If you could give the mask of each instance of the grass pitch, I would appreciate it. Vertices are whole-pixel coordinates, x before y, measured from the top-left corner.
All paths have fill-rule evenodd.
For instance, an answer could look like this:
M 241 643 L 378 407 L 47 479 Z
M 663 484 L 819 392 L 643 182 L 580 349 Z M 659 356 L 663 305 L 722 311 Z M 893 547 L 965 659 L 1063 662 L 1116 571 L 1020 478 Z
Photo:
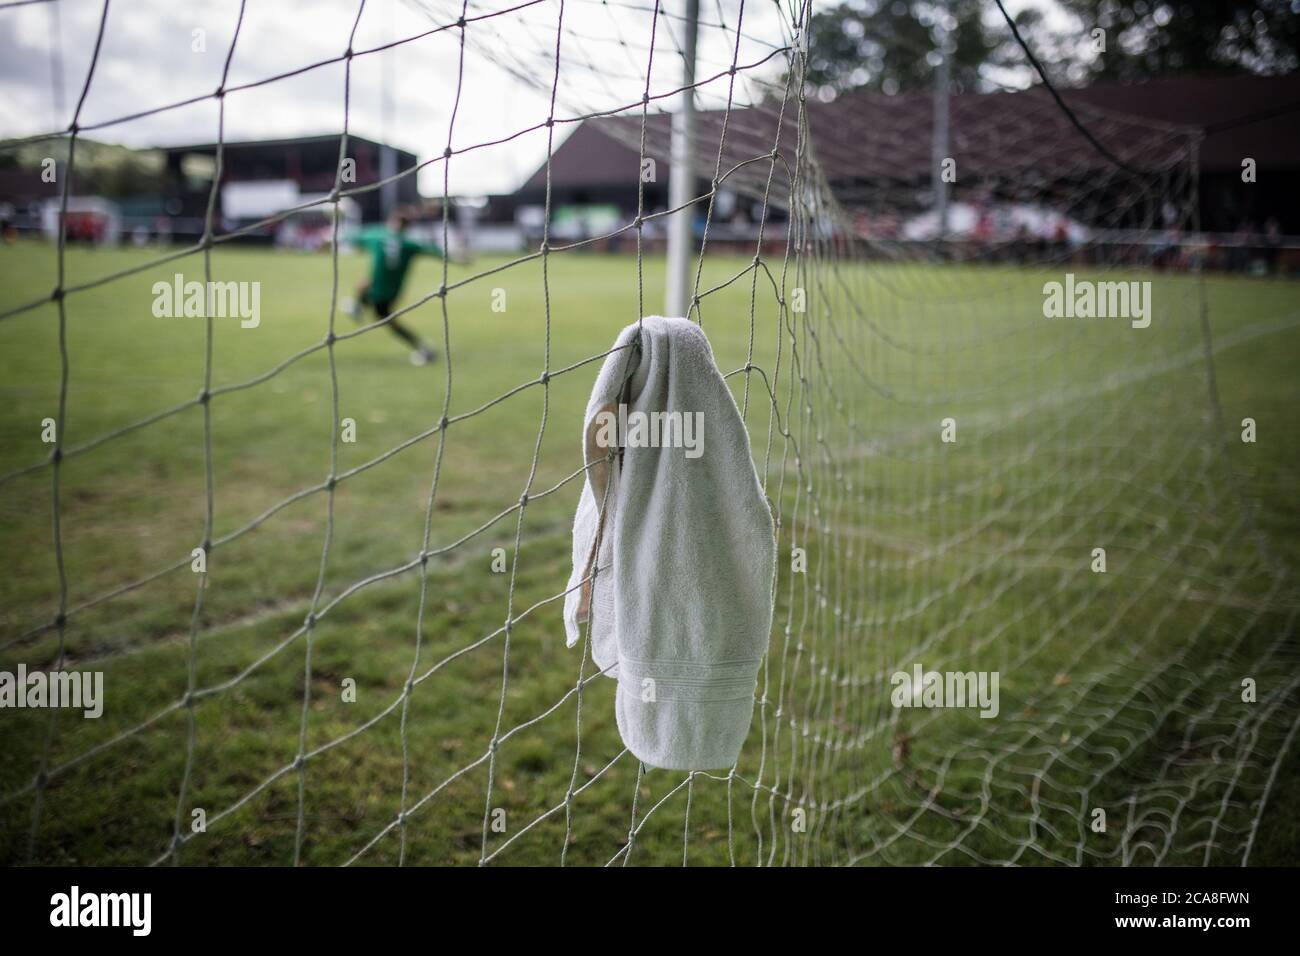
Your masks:
M 212 277 L 262 283 L 259 327 L 214 320 L 209 432 L 204 423 L 205 321 L 153 316 L 153 282 L 204 277 L 198 255 L 151 267 L 66 297 L 67 406 L 58 494 L 68 621 L 60 644 L 51 476 L 41 422 L 58 414 L 61 365 L 55 303 L 0 320 L 0 475 L 0 601 L 0 668 L 65 666 L 105 672 L 105 716 L 91 721 L 69 711 L 0 710 L 0 859 L 10 863 L 143 863 L 163 859 L 202 808 L 209 828 L 175 848 L 180 863 L 398 863 L 692 862 L 1235 862 L 1251 840 L 1251 863 L 1300 862 L 1297 708 L 1293 570 L 1300 541 L 1294 424 L 1300 339 L 1294 284 L 1234 277 L 1205 280 L 1223 425 L 1211 414 L 1195 277 L 1146 274 L 1159 304 L 1152 328 L 1043 319 L 1041 285 L 1065 270 L 864 263 L 784 278 L 809 290 L 809 314 L 783 326 L 773 287 L 783 263 L 708 256 L 702 279 L 704 327 L 748 421 L 757 467 L 782 518 L 777 613 L 753 728 L 736 776 L 639 772 L 613 726 L 613 687 L 579 651 L 565 650 L 560 612 L 580 461 L 580 418 L 601 354 L 640 312 L 635 258 L 568 252 L 514 266 L 454 288 L 446 298 L 450 362 L 412 368 L 403 345 L 376 327 L 325 346 L 333 281 L 330 257 L 217 247 Z M 912 665 L 1001 670 L 1001 718 L 891 710 L 888 674 Z M 0 248 L 0 312 L 47 295 L 55 285 L 55 249 L 25 242 Z M 68 250 L 67 286 L 147 264 L 158 250 Z M 442 300 L 434 297 L 402 318 L 444 352 Z M 189 555 L 204 539 L 210 460 L 213 540 L 201 605 Z M 408 283 L 404 305 L 439 287 L 442 263 L 421 260 Z M 648 257 L 642 275 L 648 312 L 657 311 L 663 262 Z M 362 257 L 340 257 L 340 298 L 362 278 Z M 419 556 L 431 499 L 430 549 L 422 614 Z M 1237 711 L 1241 678 L 1259 681 L 1257 709 Z M 452 285 L 506 260 L 450 267 Z M 790 574 L 790 548 L 806 548 L 811 572 Z M 1096 546 L 1107 547 L 1106 576 L 1087 570 Z M 344 417 L 355 421 L 355 443 L 334 442 Z M 1088 828 L 1098 805 L 1111 815 L 1106 834 Z M 952 417 L 959 441 L 940 443 L 940 420 Z M 1245 417 L 1256 421 L 1257 443 L 1237 440 Z M 513 575 L 491 570 L 496 547 L 514 569 Z

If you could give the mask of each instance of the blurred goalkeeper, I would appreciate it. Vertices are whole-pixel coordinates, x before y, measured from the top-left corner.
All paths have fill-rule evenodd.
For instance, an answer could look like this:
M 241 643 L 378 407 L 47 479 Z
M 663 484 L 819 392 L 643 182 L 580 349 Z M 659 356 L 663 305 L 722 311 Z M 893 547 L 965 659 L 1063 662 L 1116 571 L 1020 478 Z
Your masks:
M 412 331 L 391 316 L 412 260 L 420 254 L 444 258 L 444 252 L 436 243 L 416 241 L 405 234 L 411 217 L 405 210 L 392 211 L 384 225 L 363 230 L 357 238 L 357 244 L 369 254 L 371 259 L 370 280 L 358 286 L 356 299 L 345 303 L 344 308 L 355 321 L 361 322 L 365 305 L 374 309 L 376 322 L 386 320 L 387 327 L 411 347 L 411 362 L 416 365 L 424 365 L 436 360 L 437 352 L 422 342 Z

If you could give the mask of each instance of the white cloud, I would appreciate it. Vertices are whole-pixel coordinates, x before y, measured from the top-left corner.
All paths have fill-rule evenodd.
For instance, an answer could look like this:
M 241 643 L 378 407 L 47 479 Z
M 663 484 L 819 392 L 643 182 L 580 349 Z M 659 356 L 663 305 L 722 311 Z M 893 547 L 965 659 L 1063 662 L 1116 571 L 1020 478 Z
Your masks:
M 200 102 L 88 132 L 92 138 L 138 146 L 210 142 L 217 138 L 216 90 L 240 10 L 238 0 L 121 0 L 111 5 L 101 53 L 80 118 L 85 127 L 198 96 Z M 64 0 L 0 10 L 0 137 L 31 135 L 66 126 L 84 84 L 102 8 L 101 0 Z M 502 139 L 547 118 L 559 0 L 543 0 L 530 6 L 470 23 L 454 142 L 456 148 Z M 388 141 L 425 159 L 438 156 L 446 146 L 457 86 L 459 30 L 451 29 L 353 60 L 348 128 L 359 135 Z M 574 115 L 638 101 L 645 83 L 653 2 L 565 0 L 557 113 Z M 229 87 L 253 82 L 343 55 L 358 8 L 357 0 L 248 0 L 230 70 Z M 344 64 L 335 63 L 226 96 L 225 137 L 232 140 L 316 134 L 343 128 Z M 532 135 L 453 158 L 449 169 L 453 194 L 512 190 L 545 159 L 545 135 Z M 353 47 L 362 51 L 457 20 L 461 0 L 367 0 Z M 733 29 L 740 2 L 728 0 L 701 17 L 700 77 L 727 68 L 735 35 L 719 27 L 719 12 Z M 783 42 L 779 13 L 772 4 L 748 0 L 740 61 L 754 60 Z M 680 85 L 679 19 L 661 15 L 656 28 L 653 95 Z M 64 85 L 62 117 L 56 117 L 51 70 L 51 18 L 57 8 Z M 522 0 L 480 0 L 467 5 L 470 18 L 518 6 Z M 430 196 L 443 192 L 441 163 L 421 171 L 421 190 Z M 720 104 L 726 92 L 725 80 L 704 91 L 705 103 Z M 192 51 L 195 29 L 205 30 L 206 52 Z M 765 71 L 779 72 L 779 57 Z

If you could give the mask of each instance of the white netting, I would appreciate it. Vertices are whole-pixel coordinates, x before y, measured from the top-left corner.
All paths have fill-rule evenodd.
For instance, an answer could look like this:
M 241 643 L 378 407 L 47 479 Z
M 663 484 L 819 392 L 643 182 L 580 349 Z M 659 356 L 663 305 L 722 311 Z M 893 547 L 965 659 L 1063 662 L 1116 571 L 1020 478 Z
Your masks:
M 703 3 L 700 15 L 696 171 L 707 186 L 690 203 L 703 218 L 690 317 L 702 324 L 741 407 L 779 534 L 776 617 L 747 746 L 732 772 L 676 774 L 639 767 L 612 729 L 611 685 L 582 653 L 561 652 L 567 522 L 584 476 L 576 433 L 586 390 L 620 327 L 660 308 L 656 231 L 672 210 L 648 207 L 596 237 L 554 239 L 551 164 L 563 131 L 587 123 L 629 151 L 622 181 L 644 191 L 641 160 L 670 161 L 669 114 L 680 93 L 681 14 L 655 3 L 540 0 L 516 4 L 419 0 L 431 33 L 445 41 L 429 64 L 430 95 L 460 102 L 466 56 L 488 62 L 546 96 L 551 109 L 516 134 L 547 137 L 542 242 L 525 254 L 443 273 L 395 314 L 430 318 L 444 359 L 437 388 L 424 394 L 423 427 L 389 447 L 351 456 L 332 427 L 326 474 L 254 510 L 222 509 L 220 409 L 312 364 L 328 397 L 311 428 L 347 413 L 350 344 L 383 331 L 339 326 L 339 232 L 331 237 L 332 290 L 312 345 L 264 358 L 256 375 L 222 383 L 211 318 L 196 397 L 64 445 L 79 297 L 196 256 L 206 280 L 225 277 L 216 255 L 254 228 L 224 229 L 216 215 L 221 145 L 202 238 L 193 246 L 68 280 L 61 233 L 55 295 L 0 304 L 0 321 L 56 323 L 61 351 L 57 444 L 48 460 L 24 450 L 0 479 L 24 502 L 49 502 L 57 590 L 11 614 L 3 660 L 56 669 L 92 666 L 165 695 L 165 703 L 110 708 L 92 731 L 47 714 L 6 738 L 3 853 L 11 861 L 278 862 L 1247 863 L 1300 713 L 1293 625 L 1299 605 L 1228 465 L 1213 373 L 1217 352 L 1296 321 L 1283 310 L 1213 338 L 1195 254 L 1176 239 L 1195 226 L 1196 135 L 1096 110 L 1075 109 L 1098 151 L 1044 91 L 952 97 L 949 147 L 957 169 L 944 242 L 930 202 L 932 113 L 928 94 L 849 94 L 836 105 L 807 96 L 800 43 L 810 4 Z M 85 590 L 66 561 L 64 473 L 114 447 L 192 415 L 204 516 L 200 535 L 177 530 L 171 564 L 121 568 L 112 585 Z M 422 486 L 419 541 L 368 540 L 361 560 L 335 553 L 341 493 L 400 469 L 393 506 L 409 509 L 413 477 Z M 535 358 L 531 377 L 502 383 L 488 354 L 461 355 L 464 324 L 481 321 L 483 290 L 512 280 L 542 290 L 517 342 Z M 1099 281 L 1151 280 L 1150 321 L 1045 319 L 1043 286 L 1069 273 Z M 1000 714 L 892 706 L 893 674 L 924 670 L 999 673 Z M 344 718 L 334 712 L 338 673 L 367 672 L 367 616 L 377 608 L 406 624 L 399 672 L 369 675 L 379 691 Z M 613 238 L 624 241 L 623 284 L 597 340 L 571 332 L 588 254 Z M 444 138 L 395 178 L 487 160 L 511 142 L 462 142 L 453 112 Z M 293 593 L 267 595 L 238 575 L 223 597 L 223 568 L 273 557 L 310 566 Z M 133 673 L 138 643 L 113 632 L 152 605 L 156 619 L 140 632 L 176 635 L 165 670 Z M 227 106 L 286 76 L 226 85 L 242 39 L 237 25 L 225 60 L 215 141 L 223 144 Z M 338 29 L 336 68 L 387 55 L 394 46 L 352 47 L 365 2 Z M 509 556 L 504 592 L 465 572 L 499 543 Z M 65 149 L 75 171 L 78 138 L 143 115 L 139 109 L 80 127 L 78 105 Z M 168 588 L 188 586 L 194 546 L 213 562 L 180 613 Z M 308 548 L 281 524 L 310 503 L 319 508 Z M 503 415 L 528 417 L 527 444 L 496 442 Z M 133 786 L 133 773 L 167 760 L 166 792 Z M 717 211 L 724 191 L 750 203 L 744 229 Z M 269 481 L 276 454 L 252 455 L 244 481 Z M 325 205 L 374 188 L 338 180 Z M 465 625 L 486 602 L 499 624 L 479 631 Z M 448 181 L 442 174 L 444 248 L 453 231 Z M 443 485 L 482 470 L 476 496 Z M 353 110 L 344 85 L 342 159 Z M 1243 678 L 1260 686 L 1258 703 L 1242 703 Z

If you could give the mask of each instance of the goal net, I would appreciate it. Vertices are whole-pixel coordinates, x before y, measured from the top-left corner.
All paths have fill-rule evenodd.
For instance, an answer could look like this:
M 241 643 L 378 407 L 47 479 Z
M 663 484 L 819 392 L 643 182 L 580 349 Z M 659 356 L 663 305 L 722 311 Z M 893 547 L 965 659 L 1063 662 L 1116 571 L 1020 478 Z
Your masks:
M 1220 327 L 1195 240 L 1198 135 L 1069 97 L 1070 113 L 1041 89 L 829 95 L 809 79 L 809 3 L 700 3 L 693 82 L 683 84 L 686 5 L 655 0 L 414 0 L 426 27 L 397 37 L 374 31 L 373 4 L 327 7 L 337 52 L 323 61 L 268 72 L 242 54 L 256 35 L 258 0 L 246 0 L 220 40 L 217 92 L 173 103 L 159 90 L 85 114 L 123 12 L 104 3 L 67 116 L 1 148 L 61 150 L 60 208 L 73 204 L 84 142 L 168 110 L 210 109 L 216 163 L 199 238 L 162 249 L 82 250 L 62 227 L 42 251 L 52 282 L 0 300 L 0 334 L 31 353 L 29 418 L 4 441 L 8 592 L 1 669 L 104 675 L 103 716 L 50 708 L 5 711 L 0 853 L 7 862 L 365 864 L 1242 864 L 1251 862 L 1300 717 L 1293 583 L 1257 523 L 1255 503 L 1228 450 L 1245 425 L 1224 415 L 1214 375 L 1220 353 L 1293 322 L 1288 304 Z M 643 767 L 618 739 L 610 682 L 582 644 L 566 652 L 562 620 L 572 515 L 585 475 L 578 433 L 587 392 L 619 329 L 661 309 L 665 235 L 674 214 L 693 220 L 688 317 L 702 325 L 742 414 L 778 534 L 774 622 L 745 749 L 731 770 L 685 773 Z M 330 214 L 325 254 L 307 259 L 241 242 L 298 212 L 329 209 L 386 187 L 344 179 L 350 137 L 373 104 L 357 102 L 358 77 L 405 49 L 424 67 L 395 76 L 445 107 L 416 159 L 383 179 L 414 180 L 441 199 L 431 235 L 446 249 L 474 245 L 455 212 L 455 176 L 540 146 L 544 160 L 520 193 L 525 247 L 418 271 L 392 319 L 421 326 L 440 354 L 432 370 L 390 366 L 384 323 L 352 326 L 341 311 L 353 285 L 344 215 Z M 228 124 L 280 88 L 324 76 L 339 90 L 340 170 L 321 196 L 248 225 L 224 222 L 219 199 Z M 243 330 L 220 318 L 134 321 L 151 284 L 179 272 L 199 281 L 262 281 L 263 325 Z M 696 109 L 689 204 L 667 204 L 674 115 L 689 89 Z M 490 127 L 472 85 L 491 75 L 509 98 Z M 174 348 L 158 393 L 133 370 Z

